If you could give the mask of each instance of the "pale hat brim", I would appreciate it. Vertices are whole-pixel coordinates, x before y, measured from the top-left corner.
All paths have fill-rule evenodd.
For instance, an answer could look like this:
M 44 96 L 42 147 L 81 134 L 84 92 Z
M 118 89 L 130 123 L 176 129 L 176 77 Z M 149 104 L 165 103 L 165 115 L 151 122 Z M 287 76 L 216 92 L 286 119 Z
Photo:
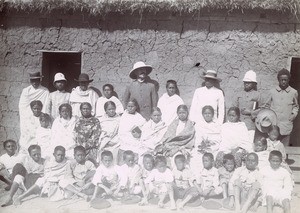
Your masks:
M 208 75 L 205 75 L 200 77 L 205 80 L 205 78 L 208 78 L 216 80 L 220 82 L 223 80 L 221 79 L 220 78 Z
M 267 130 L 265 130 L 272 125 L 277 125 L 277 116 L 275 112 L 273 110 L 269 109 L 263 109 L 259 111 L 257 116 L 255 120 L 255 125 L 258 130 L 263 133 L 266 133 Z M 265 129 L 263 129 L 264 127 Z
M 133 79 L 136 79 L 137 78 L 136 71 L 142 68 L 146 70 L 146 74 L 149 75 L 152 71 L 153 70 L 152 66 L 148 65 L 143 65 L 145 66 L 140 66 L 136 68 L 133 68 L 129 73 L 129 77 Z

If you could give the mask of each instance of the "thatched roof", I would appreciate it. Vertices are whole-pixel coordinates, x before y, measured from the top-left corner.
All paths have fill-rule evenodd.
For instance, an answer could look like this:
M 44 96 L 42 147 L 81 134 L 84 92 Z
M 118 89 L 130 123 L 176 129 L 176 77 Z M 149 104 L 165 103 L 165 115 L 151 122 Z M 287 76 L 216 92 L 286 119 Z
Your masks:
M 127 12 L 141 12 L 148 11 L 153 12 L 166 11 L 184 13 L 193 13 L 205 8 L 210 9 L 244 10 L 260 9 L 265 10 L 273 10 L 289 12 L 296 14 L 298 14 L 300 10 L 300 0 L 0 0 L 0 12 L 3 8 L 27 11 L 47 11 L 49 12 L 56 9 L 69 10 L 86 11 L 91 14 L 105 14 L 109 12 L 118 12 L 122 13 Z

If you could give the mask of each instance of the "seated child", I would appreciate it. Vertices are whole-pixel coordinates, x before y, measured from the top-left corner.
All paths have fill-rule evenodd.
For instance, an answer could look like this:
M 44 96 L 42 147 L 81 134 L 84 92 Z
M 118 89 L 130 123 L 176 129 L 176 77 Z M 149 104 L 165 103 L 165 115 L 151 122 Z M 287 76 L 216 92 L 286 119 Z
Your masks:
M 137 112 L 138 106 L 138 102 L 134 99 L 133 99 L 128 102 L 127 107 L 127 108 L 122 115 L 120 121 L 118 133 L 119 138 L 120 142 L 120 147 L 118 155 L 118 164 L 121 165 L 124 163 L 123 160 L 123 153 L 125 150 L 129 150 L 133 151 L 136 155 L 136 158 L 138 158 L 139 145 L 140 143 L 139 139 L 141 135 L 140 132 L 137 132 L 136 129 L 140 130 L 142 126 L 146 123 L 146 121 L 141 114 Z
M 240 111 L 238 107 L 230 107 L 227 114 L 228 121 L 222 125 L 221 132 L 221 142 L 219 147 L 219 151 L 216 160 L 216 168 L 222 166 L 224 154 L 232 154 L 235 158 L 235 163 L 237 167 L 241 166 L 246 154 L 253 151 L 253 143 L 249 136 L 249 133 L 245 123 L 240 121 Z
M 176 168 L 173 169 L 173 175 L 175 180 L 175 184 L 173 185 L 174 195 L 175 199 L 182 199 L 180 200 L 182 201 L 177 203 L 177 208 L 182 210 L 186 203 L 187 203 L 199 195 L 199 193 L 196 187 L 195 187 L 193 183 L 195 179 L 194 178 L 191 171 L 186 166 L 186 159 L 184 155 L 177 155 L 174 160 L 175 162 Z
M 95 173 L 95 169 L 96 169 L 94 165 L 91 161 L 86 160 L 86 151 L 84 147 L 82 146 L 76 146 L 74 149 L 74 160 L 69 161 L 66 170 L 65 178 L 59 181 L 59 186 L 64 189 L 65 192 L 70 192 L 77 195 L 87 201 L 89 199 L 88 195 L 92 186 L 92 182 L 91 181 Z
M 203 154 L 207 152 L 211 152 L 214 156 L 216 155 L 219 148 L 219 145 L 221 141 L 221 125 L 217 122 L 215 121 L 214 116 L 214 110 L 212 106 L 208 105 L 207 105 L 202 108 L 202 112 L 203 122 L 202 120 L 198 122 L 195 126 L 195 144 L 193 149 L 191 153 L 190 166 L 193 172 L 194 171 L 198 171 L 202 169 L 203 169 L 202 160 Z
M 109 196 L 113 196 L 120 197 L 121 187 L 119 183 L 120 181 L 120 172 L 118 166 L 113 164 L 113 156 L 112 152 L 108 151 L 103 151 L 101 154 L 101 162 L 99 166 L 96 170 L 96 172 L 92 180 L 92 182 L 95 186 L 95 188 L 91 201 L 95 199 L 98 195 L 98 194 Z
M 233 155 L 231 154 L 225 154 L 223 157 L 223 167 L 221 167 L 218 169 L 219 177 L 220 184 L 223 190 L 223 198 L 225 199 L 231 195 L 233 194 L 233 189 L 229 188 L 229 181 L 232 176 L 235 169 L 235 160 Z
M 153 156 L 149 154 L 145 154 L 143 157 L 143 166 L 141 170 L 141 174 L 140 180 L 139 182 L 142 189 L 143 197 L 142 201 L 138 204 L 143 205 L 149 204 L 148 203 L 148 198 L 146 192 L 145 180 L 149 175 L 152 170 L 153 170 L 155 162 Z
M 10 190 L 10 187 L 12 183 L 12 175 L 13 167 L 18 163 L 24 162 L 23 161 L 24 155 L 21 154 L 17 152 L 17 145 L 16 141 L 12 140 L 7 140 L 3 142 L 3 146 L 6 153 L 1 156 L 0 159 L 0 180 L 7 184 L 6 188 L 5 189 L 6 191 Z
M 136 163 L 135 158 L 135 154 L 130 150 L 126 150 L 123 154 L 123 160 L 125 163 L 121 166 L 120 167 L 120 183 L 121 187 L 124 187 L 125 191 L 126 194 L 131 195 L 137 195 L 141 193 L 142 189 L 139 183 L 140 177 L 141 167 L 137 164 Z
M 271 126 L 269 131 L 268 134 L 269 137 L 267 139 L 267 150 L 270 151 L 277 150 L 281 152 L 283 157 L 283 161 L 285 161 L 286 157 L 286 153 L 285 148 L 283 144 L 278 138 L 280 135 L 280 130 L 278 126 L 274 125 L 272 126 Z
M 265 137 L 257 137 L 254 141 L 254 151 L 258 156 L 258 167 L 259 169 L 265 167 L 269 165 L 269 159 L 268 161 L 270 151 L 267 150 L 267 141 Z
M 258 204 L 257 199 L 259 195 L 260 191 L 259 175 L 259 171 L 257 167 L 258 163 L 258 155 L 254 152 L 247 154 L 245 164 L 245 166 L 240 167 L 235 170 L 229 182 L 229 183 L 234 190 L 234 196 L 231 197 L 231 200 L 229 205 L 231 208 L 235 207 L 236 212 L 241 212 L 246 213 L 251 206 L 256 207 Z
M 28 152 L 30 156 L 26 157 L 22 163 L 17 163 L 14 167 L 12 172 L 13 180 L 10 191 L 9 196 L 4 204 L 1 205 L 1 207 L 5 207 L 11 205 L 12 205 L 13 197 L 16 193 L 18 191 L 19 187 L 24 190 L 26 190 L 32 186 L 38 178 L 39 178 L 44 175 L 44 164 L 45 160 L 41 157 L 41 147 L 38 145 L 30 145 L 28 149 Z
M 195 186 L 196 186 L 198 190 L 202 200 L 218 195 L 222 193 L 222 187 L 220 186 L 218 170 L 214 166 L 213 168 L 214 162 L 214 158 L 212 153 L 204 153 L 202 158 L 203 162 L 203 168 L 198 175 L 200 174 L 200 178 L 197 178 L 197 180 Z
M 41 113 L 40 117 L 39 118 L 40 123 L 40 127 L 37 128 L 36 132 L 36 136 L 35 141 L 36 139 L 36 144 L 40 146 L 41 148 L 42 157 L 45 158 L 50 158 L 50 154 L 52 150 L 51 141 L 51 127 L 52 121 L 51 116 L 45 113 Z
M 158 206 L 161 208 L 165 207 L 164 206 L 164 199 L 165 199 L 168 194 L 170 199 L 171 205 L 171 209 L 175 210 L 176 208 L 176 204 L 174 198 L 174 193 L 172 185 L 174 180 L 173 174 L 169 168 L 167 168 L 167 161 L 166 157 L 162 156 L 157 156 L 155 160 L 155 169 L 152 170 L 149 175 L 145 180 L 146 189 L 146 193 L 147 197 L 151 194 L 158 194 L 159 198 Z
M 58 182 L 62 179 L 64 178 L 66 171 L 66 167 L 68 163 L 67 159 L 65 157 L 65 148 L 61 146 L 57 146 L 54 150 L 53 157 L 45 162 L 44 176 L 37 179 L 37 180 L 33 186 L 29 188 L 26 192 L 15 199 L 14 204 L 16 205 L 20 205 L 22 200 L 32 194 L 35 194 L 40 192 L 41 195 L 47 194 L 51 201 L 55 201 L 60 200 L 64 198 L 64 194 L 63 193 L 58 186 Z
M 263 195 L 266 199 L 267 211 L 269 213 L 273 212 L 273 206 L 277 204 L 283 207 L 285 213 L 290 213 L 291 211 L 290 206 L 291 196 L 293 188 L 293 182 L 289 173 L 285 168 L 281 167 L 283 157 L 281 152 L 276 150 L 270 151 L 269 159 L 270 165 L 262 169 L 261 168 L 262 180 L 262 189 Z

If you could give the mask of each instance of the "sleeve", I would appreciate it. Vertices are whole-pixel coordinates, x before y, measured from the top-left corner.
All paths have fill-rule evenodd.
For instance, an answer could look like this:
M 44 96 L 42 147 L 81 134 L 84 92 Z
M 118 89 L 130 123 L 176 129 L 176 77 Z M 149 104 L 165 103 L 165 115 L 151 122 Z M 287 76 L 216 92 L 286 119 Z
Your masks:
M 219 188 L 220 187 L 219 174 L 217 169 L 216 168 L 215 173 L 213 177 L 213 185 L 215 189 Z
M 217 120 L 220 125 L 223 124 L 224 120 L 225 111 L 224 96 L 222 91 L 220 89 L 219 93 L 220 91 L 220 96 L 218 102 L 218 118 Z
M 99 142 L 99 138 L 101 134 L 101 129 L 100 122 L 96 117 L 95 119 L 95 125 L 93 127 L 93 133 L 94 133 L 91 138 L 92 142 L 93 140 L 95 144 L 98 144 Z
M 46 109 L 45 110 L 47 114 L 51 115 L 52 107 L 52 96 L 50 92 L 48 100 L 46 103 Z
M 65 178 L 67 178 L 65 179 L 73 178 L 73 172 L 72 163 L 70 162 L 68 162 L 66 166 Z
M 87 163 L 87 167 L 88 171 L 92 171 L 96 170 L 96 168 L 94 164 L 90 161 L 86 161 Z
M 124 108 L 120 100 L 116 98 L 115 100 L 116 108 L 116 113 L 118 114 L 122 114 L 124 112 Z
M 125 110 L 128 103 L 130 96 L 130 90 L 129 86 L 127 86 L 124 93 L 123 98 L 123 104 Z
M 194 93 L 190 109 L 189 118 L 192 121 L 196 122 L 197 112 L 198 100 L 197 89 Z
M 271 105 L 272 99 L 272 90 L 270 90 L 268 95 L 265 97 L 267 97 L 265 101 L 265 103 L 263 107 L 264 108 L 268 108 L 269 109 Z
M 169 169 L 167 169 L 165 173 L 166 174 L 165 179 L 166 182 L 169 183 L 173 182 L 174 181 L 174 177 L 172 171 Z
M 229 181 L 229 184 L 233 186 L 235 181 L 238 179 L 239 179 L 239 178 L 241 171 L 242 167 L 237 168 L 235 171 L 234 171 L 232 176 Z
M 96 172 L 92 180 L 92 182 L 95 186 L 100 183 L 101 183 L 102 177 L 102 173 L 100 165 L 96 170 Z
M 125 167 L 119 166 L 121 167 L 117 167 L 117 170 L 116 168 L 118 175 L 120 181 L 119 184 L 121 187 L 125 187 L 127 184 L 128 180 L 128 176 L 127 172 L 128 173 L 124 168 Z
M 147 184 L 148 184 L 154 181 L 155 177 L 155 170 L 152 170 L 148 176 L 149 177 L 146 177 L 144 181 L 146 185 Z
M 283 184 L 284 192 L 288 198 L 289 196 L 290 198 L 293 188 L 293 181 L 290 174 L 289 173 L 285 168 L 284 170 L 285 175 L 283 182 L 284 182 Z
M 97 93 L 92 89 L 91 88 L 92 93 L 91 94 L 91 99 L 92 111 L 92 115 L 95 115 L 96 109 L 96 103 L 99 97 Z
M 299 110 L 298 97 L 298 93 L 296 90 L 293 98 L 293 103 L 292 114 L 293 118 L 292 116 L 293 121 L 295 119 L 297 115 Z
M 153 107 L 157 106 L 158 100 L 158 94 L 155 88 L 155 86 L 156 85 L 152 84 L 151 91 L 152 106 Z

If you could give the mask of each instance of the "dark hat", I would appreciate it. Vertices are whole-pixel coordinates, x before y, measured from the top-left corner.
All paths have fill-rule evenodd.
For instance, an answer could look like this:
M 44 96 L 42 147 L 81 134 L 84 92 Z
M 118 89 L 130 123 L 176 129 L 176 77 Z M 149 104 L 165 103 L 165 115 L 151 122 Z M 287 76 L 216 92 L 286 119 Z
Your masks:
M 208 78 L 218 80 L 219 82 L 223 81 L 221 79 L 217 77 L 217 72 L 213 70 L 207 70 L 204 76 L 202 76 L 203 79 Z
M 140 61 L 138 62 L 136 62 L 133 67 L 133 68 L 130 72 L 129 74 L 130 78 L 135 79 L 137 78 L 136 73 L 136 71 L 142 68 L 144 68 L 146 70 L 147 76 L 152 70 L 152 66 L 148 65 L 147 66 L 144 62 Z
M 34 73 L 29 73 L 29 78 L 32 79 L 40 79 L 45 76 L 42 76 L 40 72 L 32 72 Z
M 84 73 L 81 73 L 78 78 L 79 79 L 75 79 L 75 81 L 80 82 L 89 82 L 89 83 L 93 81 L 92 78 L 90 81 L 88 74 Z

